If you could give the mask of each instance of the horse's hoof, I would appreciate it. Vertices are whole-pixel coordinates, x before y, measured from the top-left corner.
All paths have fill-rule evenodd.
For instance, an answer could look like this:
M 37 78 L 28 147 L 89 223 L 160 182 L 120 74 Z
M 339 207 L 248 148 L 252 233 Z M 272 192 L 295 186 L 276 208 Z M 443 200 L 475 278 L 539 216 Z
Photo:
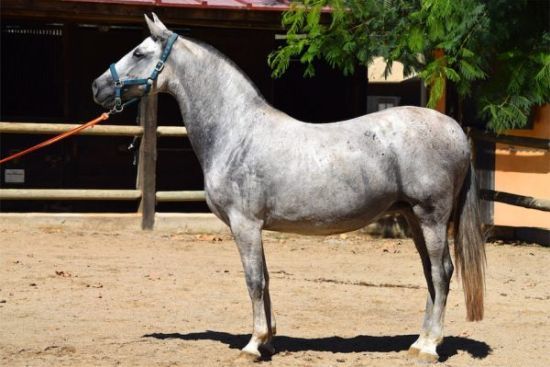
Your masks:
M 234 362 L 233 365 L 237 367 L 242 366 L 247 366 L 260 361 L 263 357 L 260 355 L 245 352 L 241 352 Z
M 424 352 L 419 352 L 417 357 L 416 357 L 418 361 L 428 363 L 433 363 L 438 361 L 439 360 L 439 356 L 437 354 L 433 354 Z
M 413 347 L 411 346 L 408 350 L 408 356 L 410 357 L 417 358 L 420 353 L 420 349 L 415 347 Z

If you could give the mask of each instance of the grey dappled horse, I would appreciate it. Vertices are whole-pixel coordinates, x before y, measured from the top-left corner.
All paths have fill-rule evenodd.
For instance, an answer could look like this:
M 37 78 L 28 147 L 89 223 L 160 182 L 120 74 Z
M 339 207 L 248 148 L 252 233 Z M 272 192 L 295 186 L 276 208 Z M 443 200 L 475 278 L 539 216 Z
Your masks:
M 319 125 L 301 122 L 270 106 L 246 76 L 230 61 L 210 46 L 179 36 L 150 93 L 166 92 L 177 98 L 190 140 L 204 173 L 207 204 L 215 215 L 231 228 L 240 253 L 253 310 L 253 334 L 242 355 L 255 359 L 260 357 L 259 347 L 273 353 L 270 342 L 276 330 L 269 294 L 269 280 L 262 242 L 262 229 L 316 235 L 325 235 L 357 230 L 387 211 L 398 211 L 404 214 L 411 226 L 416 247 L 420 255 L 429 291 L 424 320 L 419 337 L 408 351 L 424 360 L 437 360 L 436 346 L 443 340 L 443 319 L 453 266 L 448 247 L 447 228 L 454 207 L 455 260 L 462 275 L 468 320 L 480 320 L 483 316 L 484 273 L 485 253 L 478 211 L 477 196 L 468 140 L 458 124 L 449 117 L 429 109 L 413 107 L 397 107 L 350 120 Z M 154 14 L 152 20 L 145 16 L 151 35 L 115 64 L 121 79 L 146 78 L 157 62 L 171 33 Z M 93 82 L 94 101 L 107 108 L 113 107 L 114 87 L 112 75 L 107 71 Z M 126 101 L 144 94 L 144 87 L 133 85 L 123 92 L 122 99 Z

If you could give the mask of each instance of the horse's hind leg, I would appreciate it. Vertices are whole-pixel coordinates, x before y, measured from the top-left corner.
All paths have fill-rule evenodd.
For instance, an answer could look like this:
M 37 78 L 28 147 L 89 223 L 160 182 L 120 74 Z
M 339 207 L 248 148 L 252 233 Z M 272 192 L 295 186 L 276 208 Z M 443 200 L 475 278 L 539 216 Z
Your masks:
M 439 358 L 436 349 L 443 339 L 443 322 L 450 281 L 453 269 L 447 242 L 447 223 L 450 213 L 450 205 L 443 208 L 433 208 L 425 209 L 421 207 L 413 207 L 414 217 L 409 220 L 412 224 L 414 239 L 422 260 L 424 272 L 427 282 L 429 294 L 426 304 L 426 310 L 422 328 L 419 338 L 411 347 L 410 354 L 417 354 L 420 359 L 431 361 L 435 361 Z
M 266 304 L 266 310 L 269 309 L 270 317 L 271 332 L 272 336 L 276 335 L 276 323 L 274 314 L 272 306 L 270 294 L 269 289 L 269 285 L 270 281 L 267 265 L 265 257 L 265 254 L 262 250 L 263 262 L 264 276 L 265 282 L 264 297 L 264 301 Z M 274 353 L 274 348 L 270 345 L 265 345 L 263 346 L 272 353 Z
M 247 287 L 252 302 L 253 314 L 253 331 L 252 336 L 249 342 L 242 350 L 244 358 L 258 359 L 262 356 L 258 348 L 263 347 L 269 352 L 273 352 L 270 342 L 273 335 L 271 321 L 271 308 L 268 287 L 269 280 L 263 250 L 261 234 L 261 222 L 250 220 L 238 215 L 231 216 L 231 229 L 238 247 L 244 270 Z
M 431 294 L 433 294 L 433 285 L 431 277 L 431 269 L 430 271 L 431 263 L 427 251 L 423 233 L 418 220 L 412 210 L 403 212 L 409 225 L 415 245 L 422 261 L 422 265 L 428 288 L 428 292 L 424 317 L 421 331 L 418 339 L 413 343 L 409 349 L 409 354 L 412 356 L 417 356 L 420 352 L 428 335 L 433 305 Z

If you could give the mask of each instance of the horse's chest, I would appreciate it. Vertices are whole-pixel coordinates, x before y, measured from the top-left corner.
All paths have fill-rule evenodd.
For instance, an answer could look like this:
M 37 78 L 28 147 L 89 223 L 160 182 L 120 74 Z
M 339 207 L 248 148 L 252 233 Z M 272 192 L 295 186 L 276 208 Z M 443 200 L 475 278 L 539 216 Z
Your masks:
M 252 214 L 256 214 L 262 211 L 265 206 L 265 190 L 266 186 L 262 179 L 253 174 L 230 172 L 225 171 L 216 173 L 205 174 L 205 189 L 207 196 L 207 203 L 214 213 L 220 213 L 223 217 L 228 210 L 235 209 Z

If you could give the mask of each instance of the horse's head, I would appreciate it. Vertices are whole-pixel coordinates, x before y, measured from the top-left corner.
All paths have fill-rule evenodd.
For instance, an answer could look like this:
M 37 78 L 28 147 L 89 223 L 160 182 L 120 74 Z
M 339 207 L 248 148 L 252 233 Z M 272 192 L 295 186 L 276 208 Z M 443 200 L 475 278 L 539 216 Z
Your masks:
M 151 35 L 117 62 L 111 65 L 109 69 L 95 80 L 92 84 L 93 97 L 95 102 L 106 108 L 113 108 L 118 111 L 122 110 L 123 104 L 149 93 L 153 94 L 162 89 L 166 82 L 166 73 L 161 73 L 164 67 L 164 62 L 176 37 L 164 25 L 153 12 L 153 21 L 145 15 L 145 19 Z

